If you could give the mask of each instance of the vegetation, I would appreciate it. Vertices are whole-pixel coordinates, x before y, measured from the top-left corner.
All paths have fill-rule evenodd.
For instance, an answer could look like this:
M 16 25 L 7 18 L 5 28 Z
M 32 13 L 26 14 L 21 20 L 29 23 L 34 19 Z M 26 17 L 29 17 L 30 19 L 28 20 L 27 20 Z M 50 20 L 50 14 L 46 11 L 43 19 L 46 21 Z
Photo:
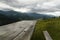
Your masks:
M 3 25 L 8 24 L 19 21 L 24 20 L 34 20 L 42 18 L 46 19 L 47 18 L 51 18 L 52 16 L 45 15 L 41 14 L 33 13 L 24 13 L 13 11 L 14 10 L 8 11 L 4 11 L 0 10 L 0 26 Z
M 31 40 L 45 40 L 45 38 L 43 34 L 43 31 L 47 30 L 52 38 L 54 40 L 60 40 L 60 18 L 54 18 L 56 17 L 48 19 L 42 20 L 38 20 L 38 22 L 36 24 L 35 29 L 31 38 Z

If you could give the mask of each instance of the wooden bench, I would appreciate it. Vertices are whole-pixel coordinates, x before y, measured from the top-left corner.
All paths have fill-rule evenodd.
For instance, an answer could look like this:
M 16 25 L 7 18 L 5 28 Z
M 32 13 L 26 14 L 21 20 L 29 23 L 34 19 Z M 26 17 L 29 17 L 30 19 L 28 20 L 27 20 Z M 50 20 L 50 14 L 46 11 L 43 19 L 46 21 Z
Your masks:
M 53 40 L 47 31 L 43 31 L 43 33 L 45 37 L 46 40 Z

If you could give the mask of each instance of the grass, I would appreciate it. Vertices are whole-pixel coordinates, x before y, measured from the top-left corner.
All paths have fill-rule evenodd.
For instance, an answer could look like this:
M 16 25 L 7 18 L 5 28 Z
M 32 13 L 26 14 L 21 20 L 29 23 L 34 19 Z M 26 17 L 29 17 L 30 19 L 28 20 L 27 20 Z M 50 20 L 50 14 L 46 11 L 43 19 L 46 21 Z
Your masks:
M 35 29 L 31 38 L 31 40 L 45 40 L 45 38 L 43 34 L 43 31 L 47 30 L 52 38 L 54 40 L 60 40 L 60 18 L 53 18 L 49 19 L 43 20 L 38 20 L 36 24 Z

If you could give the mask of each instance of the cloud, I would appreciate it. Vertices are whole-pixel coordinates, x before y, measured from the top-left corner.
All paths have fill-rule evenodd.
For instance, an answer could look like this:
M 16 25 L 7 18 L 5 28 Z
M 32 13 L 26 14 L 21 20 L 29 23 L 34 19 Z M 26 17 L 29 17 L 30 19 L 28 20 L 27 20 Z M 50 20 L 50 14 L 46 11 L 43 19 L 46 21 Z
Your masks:
M 56 15 L 59 16 L 60 14 L 59 15 L 60 11 L 59 13 L 60 9 L 60 0 L 0 0 L 0 10 L 3 10 L 8 9 L 20 12 L 37 12 L 35 13 L 40 12 L 43 14 L 43 13 L 46 14 Z
M 5 4 L 0 2 L 0 8 L 9 8 L 11 7 Z
M 23 7 L 34 4 L 40 0 L 0 0 L 2 2 L 14 7 L 19 7 L 17 8 Z
M 58 16 L 56 17 L 60 16 L 60 11 L 54 11 L 56 12 L 52 12 L 42 13 L 43 14 L 49 15 Z
M 17 9 L 19 8 L 13 8 L 13 10 L 18 11 L 19 13 L 19 11 L 23 13 L 28 12 L 32 9 L 24 8 Z
M 4 9 L 10 9 L 15 11 L 19 11 L 19 12 L 27 12 L 30 11 L 31 9 L 34 8 L 36 3 L 38 2 L 38 0 L 36 1 L 36 0 L 32 0 L 30 1 L 30 0 L 26 0 L 24 1 L 24 0 L 0 0 L 0 4 L 3 5 L 0 7 L 1 9 L 0 10 L 3 9 L 4 10 Z M 6 7 L 4 7 L 5 5 Z M 2 8 L 1 7 L 2 7 Z M 7 8 L 8 7 L 8 8 Z

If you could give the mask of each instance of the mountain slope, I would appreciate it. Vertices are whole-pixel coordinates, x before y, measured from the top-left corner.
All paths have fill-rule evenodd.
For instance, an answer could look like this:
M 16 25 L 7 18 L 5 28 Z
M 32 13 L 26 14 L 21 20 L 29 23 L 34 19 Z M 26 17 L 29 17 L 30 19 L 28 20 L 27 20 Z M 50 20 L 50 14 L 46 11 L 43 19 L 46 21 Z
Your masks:
M 45 15 L 34 13 L 24 13 L 13 11 L 14 10 L 8 11 L 4 11 L 0 10 L 0 25 L 2 25 L 6 24 L 11 23 L 22 20 L 34 20 L 42 18 L 51 18 L 52 16 Z

